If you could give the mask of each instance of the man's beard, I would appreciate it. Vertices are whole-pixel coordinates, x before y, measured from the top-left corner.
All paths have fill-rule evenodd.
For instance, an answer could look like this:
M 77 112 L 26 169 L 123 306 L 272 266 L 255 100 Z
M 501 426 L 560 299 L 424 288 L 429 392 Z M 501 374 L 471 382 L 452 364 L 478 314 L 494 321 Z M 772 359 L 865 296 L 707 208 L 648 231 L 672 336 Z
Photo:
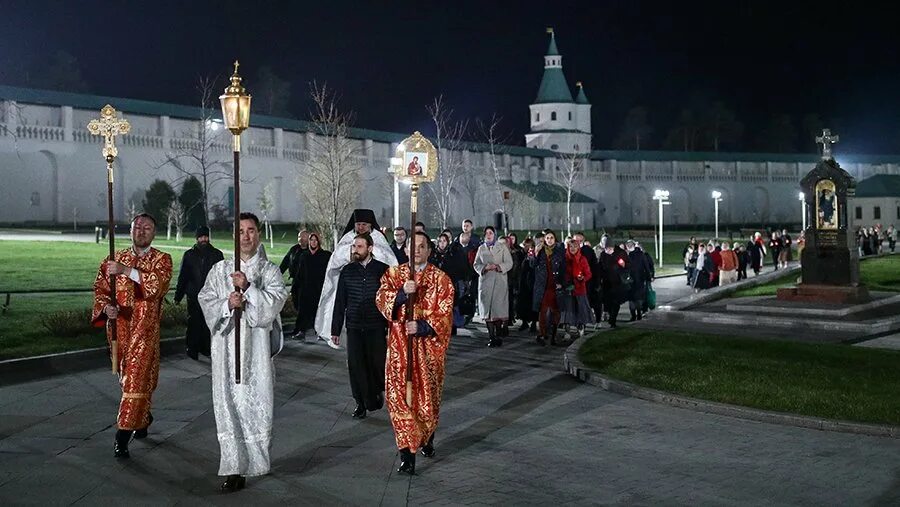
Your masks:
M 148 239 L 146 240 L 135 238 L 133 241 L 135 247 L 142 249 L 149 247 L 153 241 Z
M 352 258 L 353 262 L 359 262 L 361 263 L 365 261 L 369 258 L 368 254 L 364 256 L 361 254 L 354 252 L 352 254 Z

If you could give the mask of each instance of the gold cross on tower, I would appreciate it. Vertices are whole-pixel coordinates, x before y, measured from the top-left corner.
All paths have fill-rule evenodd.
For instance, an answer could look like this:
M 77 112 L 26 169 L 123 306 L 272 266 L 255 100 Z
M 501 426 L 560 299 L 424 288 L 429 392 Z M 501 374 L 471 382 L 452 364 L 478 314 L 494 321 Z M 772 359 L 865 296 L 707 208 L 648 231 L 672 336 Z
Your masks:
M 831 136 L 830 129 L 823 129 L 822 135 L 817 137 L 816 138 L 816 143 L 821 143 L 823 147 L 822 159 L 826 160 L 832 158 L 831 145 L 836 143 L 840 140 L 838 135 Z
M 94 135 L 100 135 L 104 137 L 105 143 L 102 153 L 106 160 L 110 165 L 118 153 L 115 144 L 115 136 L 127 134 L 130 130 L 130 125 L 128 121 L 123 118 L 118 118 L 117 111 L 110 105 L 108 104 L 101 109 L 101 118 L 91 120 L 87 126 L 88 130 Z

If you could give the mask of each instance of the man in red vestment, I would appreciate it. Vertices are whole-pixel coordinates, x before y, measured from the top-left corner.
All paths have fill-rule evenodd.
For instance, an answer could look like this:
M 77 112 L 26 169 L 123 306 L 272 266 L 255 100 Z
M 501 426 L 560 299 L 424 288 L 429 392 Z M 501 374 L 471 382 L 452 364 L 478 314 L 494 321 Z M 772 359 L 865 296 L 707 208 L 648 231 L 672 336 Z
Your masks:
M 431 241 L 426 233 L 416 233 L 414 260 L 416 272 L 415 281 L 409 280 L 409 264 L 404 264 L 389 268 L 381 278 L 381 285 L 376 297 L 376 306 L 388 321 L 389 330 L 385 380 L 387 405 L 401 457 L 399 472 L 413 475 L 415 471 L 415 456 L 420 447 L 425 457 L 434 456 L 434 434 L 438 421 L 445 370 L 444 365 L 452 327 L 452 310 L 454 302 L 454 288 L 449 276 L 428 262 L 431 251 Z M 408 336 L 412 336 L 412 403 L 408 405 L 406 396 L 407 344 Z M 405 304 L 410 294 L 415 294 L 413 319 L 408 321 Z
M 114 449 L 116 457 L 129 458 L 128 443 L 133 435 L 137 438 L 145 438 L 152 419 L 150 412 L 151 396 L 157 385 L 160 353 L 160 327 L 162 300 L 168 290 L 172 272 L 171 256 L 150 246 L 155 236 L 156 222 L 151 215 L 143 213 L 135 216 L 131 226 L 132 247 L 116 252 L 115 261 L 106 260 L 101 264 L 94 286 L 93 324 L 98 327 L 106 326 L 110 334 L 109 321 L 115 318 L 117 327 L 119 379 L 122 393 L 117 420 L 117 431 Z M 114 301 L 111 294 L 108 275 L 116 275 Z

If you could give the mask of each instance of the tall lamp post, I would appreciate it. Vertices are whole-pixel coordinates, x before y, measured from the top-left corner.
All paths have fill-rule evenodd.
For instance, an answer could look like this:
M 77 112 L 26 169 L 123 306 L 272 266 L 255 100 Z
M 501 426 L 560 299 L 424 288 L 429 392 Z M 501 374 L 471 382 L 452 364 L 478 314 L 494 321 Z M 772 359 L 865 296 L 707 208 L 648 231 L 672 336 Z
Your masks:
M 712 198 L 714 201 L 715 232 L 715 239 L 718 240 L 719 236 L 719 204 L 722 200 L 722 192 L 714 190 L 711 194 Z
M 665 190 L 655 190 L 653 199 L 658 201 L 658 213 L 659 227 L 657 257 L 659 267 L 663 267 L 663 206 L 671 204 L 668 200 L 669 196 L 669 191 Z
M 233 176 L 234 210 L 234 271 L 240 271 L 240 155 L 241 146 L 240 139 L 241 133 L 249 127 L 250 107 L 251 97 L 241 83 L 242 79 L 238 74 L 239 61 L 234 61 L 234 72 L 230 79 L 230 84 L 219 98 L 221 103 L 224 124 L 233 135 L 233 154 L 234 172 Z M 241 344 L 240 340 L 241 330 L 240 324 L 242 309 L 239 307 L 234 310 L 235 350 L 235 384 L 241 384 Z
M 806 231 L 805 230 L 807 226 L 806 223 L 806 207 L 805 194 L 800 191 L 798 197 L 801 203 L 802 231 Z
M 399 195 L 400 179 L 394 177 L 393 209 L 393 228 L 400 226 L 400 213 L 399 206 L 400 200 Z M 395 168 L 402 166 L 403 160 L 397 157 L 390 157 L 390 165 L 387 172 L 393 176 L 396 172 Z

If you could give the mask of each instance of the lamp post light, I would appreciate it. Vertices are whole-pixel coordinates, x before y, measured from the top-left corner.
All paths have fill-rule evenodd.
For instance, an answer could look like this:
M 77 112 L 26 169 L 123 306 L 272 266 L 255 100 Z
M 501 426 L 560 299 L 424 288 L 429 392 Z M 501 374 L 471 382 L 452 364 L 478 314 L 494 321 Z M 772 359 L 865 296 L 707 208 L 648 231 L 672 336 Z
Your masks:
M 233 135 L 233 152 L 234 172 L 233 176 L 234 210 L 234 271 L 240 271 L 240 153 L 241 146 L 240 139 L 241 133 L 249 127 L 250 107 L 251 97 L 241 83 L 242 78 L 238 74 L 239 61 L 234 61 L 234 72 L 230 79 L 230 84 L 219 98 L 221 103 L 224 125 Z M 241 328 L 240 322 L 242 310 L 239 306 L 234 310 L 235 352 L 235 383 L 241 384 L 240 334 Z
M 399 190 L 400 182 L 398 178 L 394 177 L 393 210 L 393 227 L 396 227 L 400 225 L 400 220 L 399 216 L 400 212 L 399 207 Z M 402 169 L 402 159 L 397 157 L 390 157 L 390 165 L 388 172 L 394 175 L 399 174 Z
M 805 194 L 801 191 L 798 196 L 801 203 L 802 229 L 804 232 L 807 227 L 806 216 L 806 207 Z
M 659 229 L 657 251 L 657 259 L 659 267 L 663 267 L 663 206 L 671 204 L 668 200 L 670 193 L 666 190 L 661 190 L 657 189 L 654 193 L 653 199 L 658 201 L 658 209 Z
M 715 230 L 715 237 L 717 241 L 719 237 L 719 204 L 722 200 L 722 192 L 714 190 L 711 194 L 712 198 L 714 201 Z

